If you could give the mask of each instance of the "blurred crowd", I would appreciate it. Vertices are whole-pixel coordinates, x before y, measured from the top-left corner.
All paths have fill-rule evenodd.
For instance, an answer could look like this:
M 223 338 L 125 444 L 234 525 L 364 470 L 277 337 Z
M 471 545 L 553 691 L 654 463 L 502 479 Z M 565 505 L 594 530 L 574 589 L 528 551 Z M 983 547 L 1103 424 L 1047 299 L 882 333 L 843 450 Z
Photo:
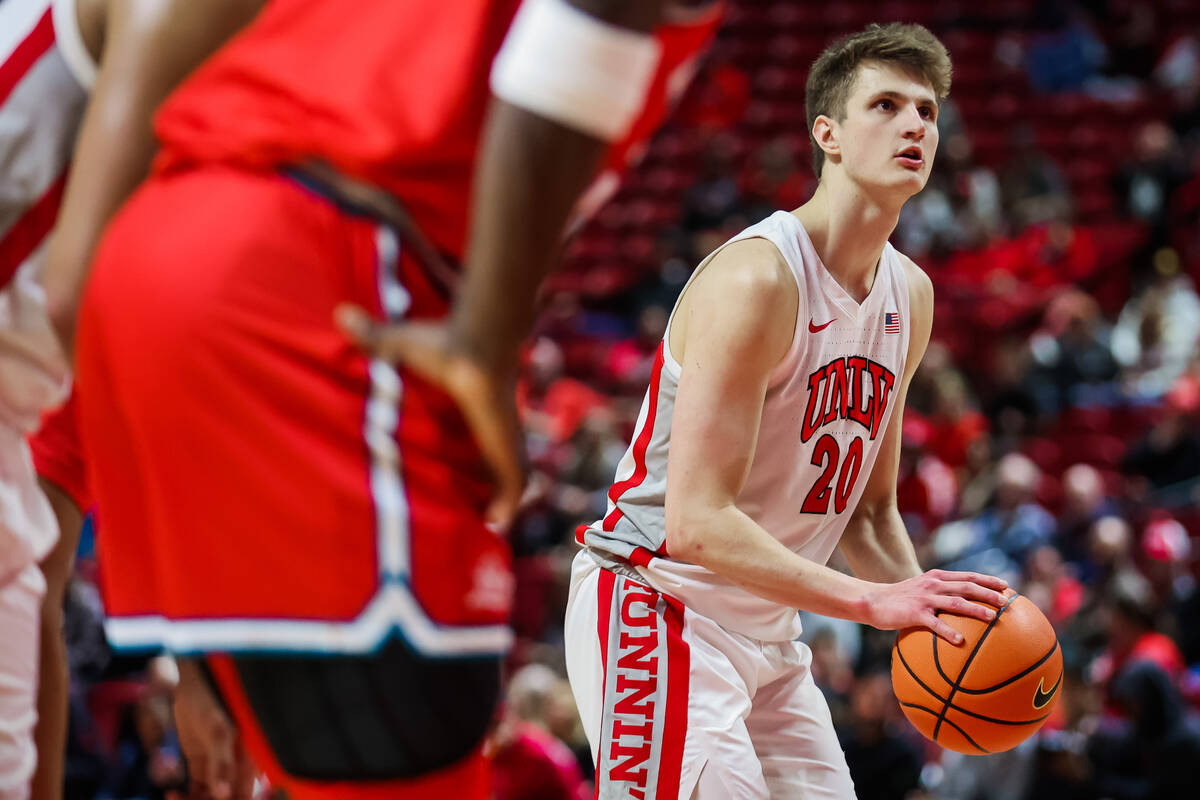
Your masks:
M 805 614 L 815 677 L 829 700 L 861 800 L 1018 800 L 1022 798 L 1179 798 L 1193 795 L 1200 780 L 1200 303 L 1194 282 L 1200 275 L 1200 4 L 1186 0 L 996 3 L 998 18 L 972 18 L 967 8 L 915 1 L 882 5 L 886 16 L 925 22 L 945 38 L 956 64 L 956 86 L 940 116 L 941 146 L 929 186 L 906 207 L 894 243 L 930 272 L 938 297 L 933 341 L 910 391 L 904 422 L 899 504 L 923 564 L 1002 575 L 1047 613 L 1062 643 L 1066 675 L 1055 713 L 1040 733 L 1010 753 L 984 758 L 957 756 L 922 740 L 901 717 L 888 680 L 891 634 Z M 512 533 L 518 578 L 509 692 L 492 741 L 498 798 L 590 797 L 591 759 L 565 678 L 561 624 L 575 527 L 603 516 L 617 462 L 628 444 L 670 308 L 695 264 L 711 249 L 772 210 L 799 206 L 814 188 L 803 116 L 803 70 L 825 40 L 881 11 L 865 3 L 834 3 L 813 23 L 807 3 L 734 2 L 727 25 L 677 113 L 613 203 L 573 240 L 525 358 L 519 395 L 531 471 L 524 512 Z M 109 654 L 98 628 L 100 609 L 84 560 L 70 598 L 73 705 L 68 797 L 161 798 L 177 789 L 183 772 L 169 717 L 170 668 L 161 661 L 126 662 Z

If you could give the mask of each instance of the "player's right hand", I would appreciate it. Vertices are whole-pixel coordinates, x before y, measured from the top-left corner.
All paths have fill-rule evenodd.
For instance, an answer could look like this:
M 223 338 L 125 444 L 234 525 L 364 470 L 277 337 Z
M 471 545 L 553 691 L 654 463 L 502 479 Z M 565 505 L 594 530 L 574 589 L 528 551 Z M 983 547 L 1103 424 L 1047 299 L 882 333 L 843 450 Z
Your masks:
M 515 406 L 515 389 L 511 379 L 496 375 L 484 365 L 472 358 L 452 340 L 448 326 L 441 323 L 380 323 L 370 317 L 361 307 L 345 304 L 335 310 L 335 320 L 349 338 L 369 353 L 394 364 L 401 364 L 440 388 L 455 400 L 494 476 L 496 491 L 486 513 L 488 524 L 506 532 L 518 511 L 525 484 L 525 473 L 522 465 L 520 427 Z
M 884 631 L 924 626 L 956 646 L 962 642 L 962 635 L 936 615 L 941 611 L 974 618 L 987 622 L 994 618 L 995 612 L 990 606 L 1000 609 L 1007 601 L 1004 593 L 1009 585 L 1001 578 L 970 572 L 959 572 L 934 569 L 909 579 L 891 584 L 879 584 L 867 596 L 867 623 Z

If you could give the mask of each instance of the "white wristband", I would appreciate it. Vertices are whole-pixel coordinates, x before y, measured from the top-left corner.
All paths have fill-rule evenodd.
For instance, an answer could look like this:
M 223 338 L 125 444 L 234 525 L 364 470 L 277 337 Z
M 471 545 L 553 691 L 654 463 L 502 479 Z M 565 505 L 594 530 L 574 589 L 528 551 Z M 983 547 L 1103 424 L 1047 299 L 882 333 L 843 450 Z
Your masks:
M 493 64 L 490 82 L 495 95 L 512 104 L 609 142 L 620 138 L 628 132 L 640 112 L 660 58 L 660 45 L 651 34 L 633 31 L 603 22 L 561 0 L 524 0 Z

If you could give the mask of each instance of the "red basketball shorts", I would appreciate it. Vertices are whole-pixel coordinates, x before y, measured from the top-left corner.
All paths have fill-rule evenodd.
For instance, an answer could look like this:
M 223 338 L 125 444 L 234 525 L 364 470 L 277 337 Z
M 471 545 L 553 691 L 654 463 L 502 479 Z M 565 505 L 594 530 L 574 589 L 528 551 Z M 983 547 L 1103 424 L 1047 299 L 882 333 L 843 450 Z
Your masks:
M 63 490 L 83 514 L 91 509 L 93 502 L 87 479 L 77 420 L 77 395 L 73 390 L 66 403 L 44 414 L 38 432 L 27 438 L 36 471 L 39 476 Z
M 490 490 L 488 473 L 457 409 L 446 396 L 412 375 L 359 352 L 333 325 L 336 304 L 353 301 L 383 318 L 440 318 L 448 305 L 390 229 L 346 210 L 282 174 L 207 167 L 153 177 L 114 219 L 98 251 L 80 317 L 77 380 L 80 387 L 80 423 L 105 540 L 101 564 L 110 640 L 117 648 L 165 647 L 175 652 L 364 653 L 398 633 L 421 656 L 495 655 L 507 649 L 511 578 L 508 546 L 485 526 L 482 515 Z

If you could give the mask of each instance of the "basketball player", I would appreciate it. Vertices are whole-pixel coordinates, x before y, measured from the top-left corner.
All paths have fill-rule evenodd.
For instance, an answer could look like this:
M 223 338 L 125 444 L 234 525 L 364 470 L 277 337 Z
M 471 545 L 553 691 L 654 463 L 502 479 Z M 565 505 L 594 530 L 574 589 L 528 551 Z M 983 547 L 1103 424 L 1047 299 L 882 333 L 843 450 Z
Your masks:
M 74 399 L 43 416 L 41 428 L 30 440 L 28 452 L 9 435 L 36 426 L 39 409 L 60 399 L 68 384 L 67 364 L 49 326 L 41 284 L 43 263 L 71 254 L 60 239 L 47 243 L 65 194 L 67 228 L 77 235 L 85 231 L 94 237 L 114 205 L 146 170 L 150 159 L 149 117 L 168 87 L 210 50 L 229 33 L 214 23 L 238 3 L 186 4 L 163 0 L 151 6 L 111 0 L 9 0 L 0 10 L 0 132 L 4 147 L 4 190 L 0 195 L 0 292 L 6 312 L 0 332 L 3 347 L 1 399 L 8 440 L 2 445 L 4 498 L 0 506 L 0 562 L 20 577 L 12 582 L 0 577 L 4 598 L 0 693 L 0 796 L 25 796 L 35 753 L 28 735 L 36 719 L 37 768 L 32 787 L 35 799 L 61 797 L 68 686 L 66 655 L 62 634 L 62 602 L 88 498 L 74 416 Z M 119 127 L 127 159 L 105 165 L 109 176 L 121 178 L 110 196 L 82 192 L 80 170 L 67 182 L 67 168 L 104 41 L 108 42 L 93 116 L 103 116 L 105 125 Z M 40 629 L 29 635 L 29 600 L 38 581 L 24 561 L 39 560 L 46 588 L 40 608 Z M 43 499 L 26 467 L 31 452 Z M 118 65 L 139 62 L 132 77 Z M 26 704 L 37 693 L 37 713 Z M 188 14 L 177 5 L 197 6 Z M 114 101 L 114 86 L 124 92 Z
M 217 798 L 246 793 L 231 751 L 239 744 L 210 712 L 214 685 L 257 764 L 292 797 L 486 795 L 487 781 L 479 746 L 497 696 L 499 659 L 507 646 L 511 578 L 506 543 L 484 522 L 493 482 L 454 402 L 427 382 L 363 355 L 333 325 L 333 308 L 345 300 L 390 318 L 439 319 L 445 315 L 466 239 L 468 189 L 476 185 L 470 271 L 490 275 L 548 261 L 575 200 L 603 163 L 619 164 L 654 124 L 717 20 L 710 3 L 683 9 L 660 26 L 660 3 L 641 0 L 529 0 L 492 3 L 462 0 L 414 3 L 277 0 L 172 95 L 157 114 L 157 169 L 114 219 L 101 241 L 80 313 L 76 343 L 82 431 L 106 536 L 104 560 L 109 639 L 116 646 L 208 655 L 180 665 L 184 706 L 203 706 L 218 734 L 182 742 L 203 788 Z M 489 71 L 499 99 L 484 131 Z
M 567 667 L 597 764 L 598 798 L 853 798 L 854 788 L 822 695 L 813 682 L 796 612 L 797 608 L 887 629 L 923 626 L 957 644 L 961 637 L 935 615 L 946 610 L 988 620 L 994 613 L 971 600 L 1001 605 L 1004 581 L 971 573 L 921 572 L 895 503 L 902 410 L 909 384 L 930 336 L 933 300 L 929 277 L 888 243 L 903 204 L 926 184 L 938 144 L 937 107 L 949 91 L 951 64 L 944 46 L 922 26 L 894 24 L 870 27 L 829 47 L 812 66 L 805 96 L 819 184 L 811 200 L 792 212 L 780 211 L 740 233 L 704 260 L 681 295 L 668 325 L 631 446 L 618 467 L 606 518 L 581 528 L 566 619 Z M 855 571 L 853 577 L 824 566 L 837 546 Z

